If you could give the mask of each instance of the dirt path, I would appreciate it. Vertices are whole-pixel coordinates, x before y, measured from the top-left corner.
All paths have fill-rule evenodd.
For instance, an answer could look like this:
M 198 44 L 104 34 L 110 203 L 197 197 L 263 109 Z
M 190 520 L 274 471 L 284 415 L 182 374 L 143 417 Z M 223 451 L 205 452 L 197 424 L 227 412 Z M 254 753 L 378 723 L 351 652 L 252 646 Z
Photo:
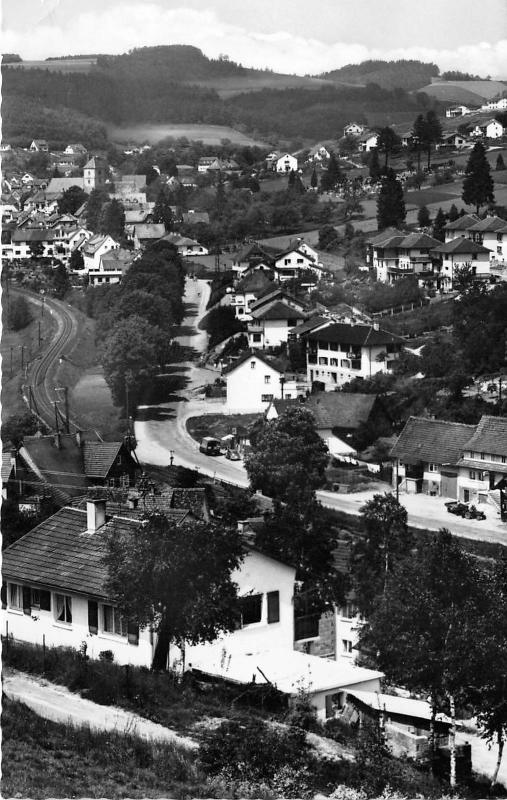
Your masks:
M 43 718 L 62 723 L 70 723 L 77 726 L 87 725 L 93 730 L 101 731 L 106 730 L 138 736 L 147 740 L 169 742 L 193 750 L 198 748 L 198 743 L 189 738 L 182 736 L 163 726 L 145 719 L 140 716 L 117 707 L 99 705 L 70 692 L 67 688 L 53 684 L 41 678 L 35 678 L 14 670 L 8 670 L 3 676 L 3 690 L 9 699 L 21 701 Z

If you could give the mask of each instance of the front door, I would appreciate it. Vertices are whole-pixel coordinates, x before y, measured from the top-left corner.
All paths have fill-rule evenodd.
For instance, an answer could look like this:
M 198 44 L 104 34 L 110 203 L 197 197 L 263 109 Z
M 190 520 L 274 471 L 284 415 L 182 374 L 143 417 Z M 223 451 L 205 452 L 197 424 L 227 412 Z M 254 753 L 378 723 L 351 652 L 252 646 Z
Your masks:
M 469 489 L 464 489 L 464 502 L 467 503 L 470 501 L 470 493 Z

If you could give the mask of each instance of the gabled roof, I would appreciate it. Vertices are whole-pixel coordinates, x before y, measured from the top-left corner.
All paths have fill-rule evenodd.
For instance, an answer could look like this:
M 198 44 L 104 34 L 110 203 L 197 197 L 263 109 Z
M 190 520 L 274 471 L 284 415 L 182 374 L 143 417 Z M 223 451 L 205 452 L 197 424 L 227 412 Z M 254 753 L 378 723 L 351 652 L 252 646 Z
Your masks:
M 304 308 L 304 304 L 296 298 L 286 292 L 282 287 L 278 286 L 274 289 L 270 289 L 268 285 L 265 292 L 260 294 L 258 298 L 253 302 L 250 305 L 251 310 L 257 310 L 276 299 L 284 300 L 302 309 Z
M 384 712 L 388 715 L 395 715 L 413 718 L 415 720 L 421 720 L 430 721 L 432 718 L 432 710 L 431 706 L 428 702 L 415 699 L 383 694 L 376 692 L 351 689 L 347 691 L 347 696 L 354 698 L 363 704 L 380 713 Z M 442 713 L 438 713 L 435 718 L 437 722 L 442 722 L 450 725 L 452 721 L 449 717 Z
M 466 214 L 465 216 L 459 217 L 452 222 L 448 222 L 445 227 L 445 230 L 456 231 L 465 230 L 469 230 L 470 227 L 474 225 L 479 221 L 479 217 L 473 214 Z
M 247 361 L 256 359 L 280 373 L 287 371 L 288 361 L 269 356 L 257 350 L 253 352 L 247 351 L 242 355 L 228 367 L 223 370 L 223 375 L 230 374 L 240 367 Z
M 26 534 L 3 552 L 3 575 L 7 578 L 18 580 L 24 583 L 99 597 L 106 598 L 105 585 L 107 578 L 107 570 L 103 560 L 106 550 L 106 540 L 108 535 L 118 535 L 135 527 L 139 522 L 135 520 L 116 517 L 108 520 L 104 526 L 93 533 L 87 534 L 87 510 L 65 507 Z
M 475 452 L 482 452 L 502 456 L 507 456 L 507 417 L 495 417 L 484 414 L 470 439 L 465 444 L 464 450 Z
M 440 241 L 425 233 L 411 233 L 404 237 L 403 240 L 399 243 L 398 247 L 406 249 L 417 248 L 433 248 L 441 243 Z
M 248 292 L 256 294 L 265 289 L 273 287 L 273 281 L 261 270 L 256 270 L 247 275 L 239 281 L 235 289 L 235 293 L 244 293 Z
M 150 216 L 152 212 L 146 209 L 125 209 L 125 224 L 130 225 L 144 223 L 146 219 Z
M 133 230 L 134 235 L 139 239 L 152 239 L 157 240 L 161 238 L 165 235 L 166 231 L 164 224 L 160 223 L 148 223 L 144 224 L 136 224 Z
M 1 480 L 3 484 L 8 481 L 14 468 L 11 459 L 11 452 L 2 452 L 1 475 Z
M 385 247 L 390 245 L 394 246 L 405 237 L 408 235 L 394 228 L 388 228 L 378 233 L 367 239 L 367 243 L 373 246 Z
M 293 328 L 292 333 L 298 336 L 304 333 L 314 330 L 314 329 L 326 324 L 329 323 L 329 318 L 318 315 L 316 315 L 305 321 L 299 324 Z
M 122 442 L 84 442 L 82 449 L 85 475 L 92 478 L 96 477 L 105 478 L 113 465 L 122 447 Z
M 481 220 L 474 225 L 467 229 L 472 232 L 496 232 L 503 228 L 505 228 L 507 224 L 506 220 L 502 219 L 497 216 L 489 216 L 482 220 Z
M 26 229 L 21 229 L 15 230 L 12 234 L 11 240 L 13 243 L 20 242 L 20 243 L 25 242 L 29 243 L 32 242 L 47 242 L 54 241 L 54 239 L 59 238 L 56 231 L 37 228 L 28 228 Z
M 83 177 L 53 177 L 50 181 L 45 192 L 47 196 L 52 195 L 58 196 L 73 186 L 77 186 L 82 189 L 85 189 Z
M 361 424 L 366 423 L 370 416 L 377 399 L 376 394 L 356 394 L 340 392 L 321 392 L 308 398 L 303 406 L 312 413 L 315 419 L 317 428 L 334 428 L 357 429 Z
M 322 341 L 364 346 L 381 346 L 387 344 L 402 344 L 405 340 L 401 337 L 381 329 L 377 329 L 372 325 L 366 325 L 360 324 L 348 325 L 344 323 L 330 323 L 328 327 L 308 334 L 307 338 L 311 341 Z
M 111 270 L 119 270 L 117 269 L 125 270 L 130 266 L 134 258 L 134 252 L 122 248 L 118 248 L 111 250 L 101 256 L 100 261 L 100 268 L 106 271 Z
M 300 320 L 305 319 L 305 315 L 300 311 L 282 300 L 274 300 L 274 301 L 258 309 L 251 308 L 251 316 L 257 320 L 276 320 L 281 319 L 286 320 Z
M 270 259 L 281 252 L 278 248 L 274 248 L 257 242 L 252 242 L 240 251 L 235 258 L 236 263 L 240 263 L 247 262 L 252 259 L 259 257 L 263 259 Z
M 416 417 L 411 416 L 408 420 L 391 452 L 391 456 L 409 463 L 423 462 L 453 465 L 457 464 L 466 445 L 475 431 L 475 426 L 439 420 Z
M 99 248 L 109 239 L 113 239 L 107 234 L 103 235 L 101 234 L 97 234 L 93 236 L 84 243 L 82 250 L 83 253 L 92 255 L 96 253 Z
M 197 241 L 187 237 L 181 235 L 175 232 L 171 232 L 162 237 L 162 241 L 167 241 L 176 246 L 201 246 Z
M 460 254 L 483 253 L 488 253 L 491 251 L 481 244 L 473 241 L 465 237 L 458 237 L 446 243 L 441 243 L 437 246 L 433 248 L 433 252 L 448 254 Z

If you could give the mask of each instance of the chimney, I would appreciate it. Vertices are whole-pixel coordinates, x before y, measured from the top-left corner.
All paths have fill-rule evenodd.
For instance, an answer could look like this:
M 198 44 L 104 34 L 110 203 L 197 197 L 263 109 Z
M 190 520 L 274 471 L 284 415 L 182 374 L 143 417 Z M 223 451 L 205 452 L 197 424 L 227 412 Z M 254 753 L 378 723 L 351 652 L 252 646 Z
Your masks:
M 106 500 L 87 500 L 86 506 L 87 508 L 87 533 L 94 533 L 106 523 Z

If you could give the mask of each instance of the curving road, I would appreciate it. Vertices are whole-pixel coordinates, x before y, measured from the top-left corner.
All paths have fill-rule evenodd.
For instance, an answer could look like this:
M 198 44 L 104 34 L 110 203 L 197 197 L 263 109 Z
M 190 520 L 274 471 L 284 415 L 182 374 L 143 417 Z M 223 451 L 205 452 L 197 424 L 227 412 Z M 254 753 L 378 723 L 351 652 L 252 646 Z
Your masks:
M 39 418 L 50 428 L 54 428 L 55 420 L 54 401 L 63 399 L 55 390 L 60 356 L 72 349 L 77 336 L 78 328 L 78 322 L 77 317 L 70 306 L 61 301 L 46 297 L 42 298 L 37 294 L 24 290 L 20 290 L 30 301 L 44 307 L 44 313 L 50 313 L 56 321 L 57 331 L 50 344 L 42 350 L 42 355 L 30 361 L 22 389 L 24 401 L 29 405 L 29 387 L 31 387 Z M 70 419 L 70 428 L 76 430 L 80 427 Z
M 207 457 L 199 452 L 197 443 L 191 438 L 186 429 L 186 420 L 190 417 L 210 413 L 226 413 L 223 401 L 197 400 L 195 391 L 206 383 L 213 382 L 219 373 L 213 370 L 199 368 L 193 361 L 175 366 L 181 379 L 182 388 L 165 404 L 140 409 L 139 416 L 144 415 L 144 419 L 138 419 L 135 424 L 135 433 L 138 444 L 137 454 L 141 462 L 164 466 L 169 465 L 172 453 L 174 463 L 198 470 L 203 474 L 246 488 L 249 484 L 246 472 L 241 462 L 231 462 L 223 457 Z M 507 544 L 507 528 L 493 507 L 486 508 L 487 519 L 483 521 L 461 519 L 447 513 L 444 498 L 403 494 L 399 501 L 407 508 L 409 524 L 416 528 L 436 530 L 446 526 L 454 535 L 499 544 Z M 182 345 L 189 346 L 201 354 L 206 348 L 206 334 L 196 326 L 204 315 L 210 292 L 209 285 L 204 281 L 195 281 L 187 279 L 185 295 L 187 314 L 182 327 L 185 333 L 177 338 Z M 345 494 L 323 491 L 317 492 L 318 499 L 326 506 L 355 516 L 360 514 L 360 508 L 376 492 L 389 491 L 387 484 L 379 484 L 368 492 Z

